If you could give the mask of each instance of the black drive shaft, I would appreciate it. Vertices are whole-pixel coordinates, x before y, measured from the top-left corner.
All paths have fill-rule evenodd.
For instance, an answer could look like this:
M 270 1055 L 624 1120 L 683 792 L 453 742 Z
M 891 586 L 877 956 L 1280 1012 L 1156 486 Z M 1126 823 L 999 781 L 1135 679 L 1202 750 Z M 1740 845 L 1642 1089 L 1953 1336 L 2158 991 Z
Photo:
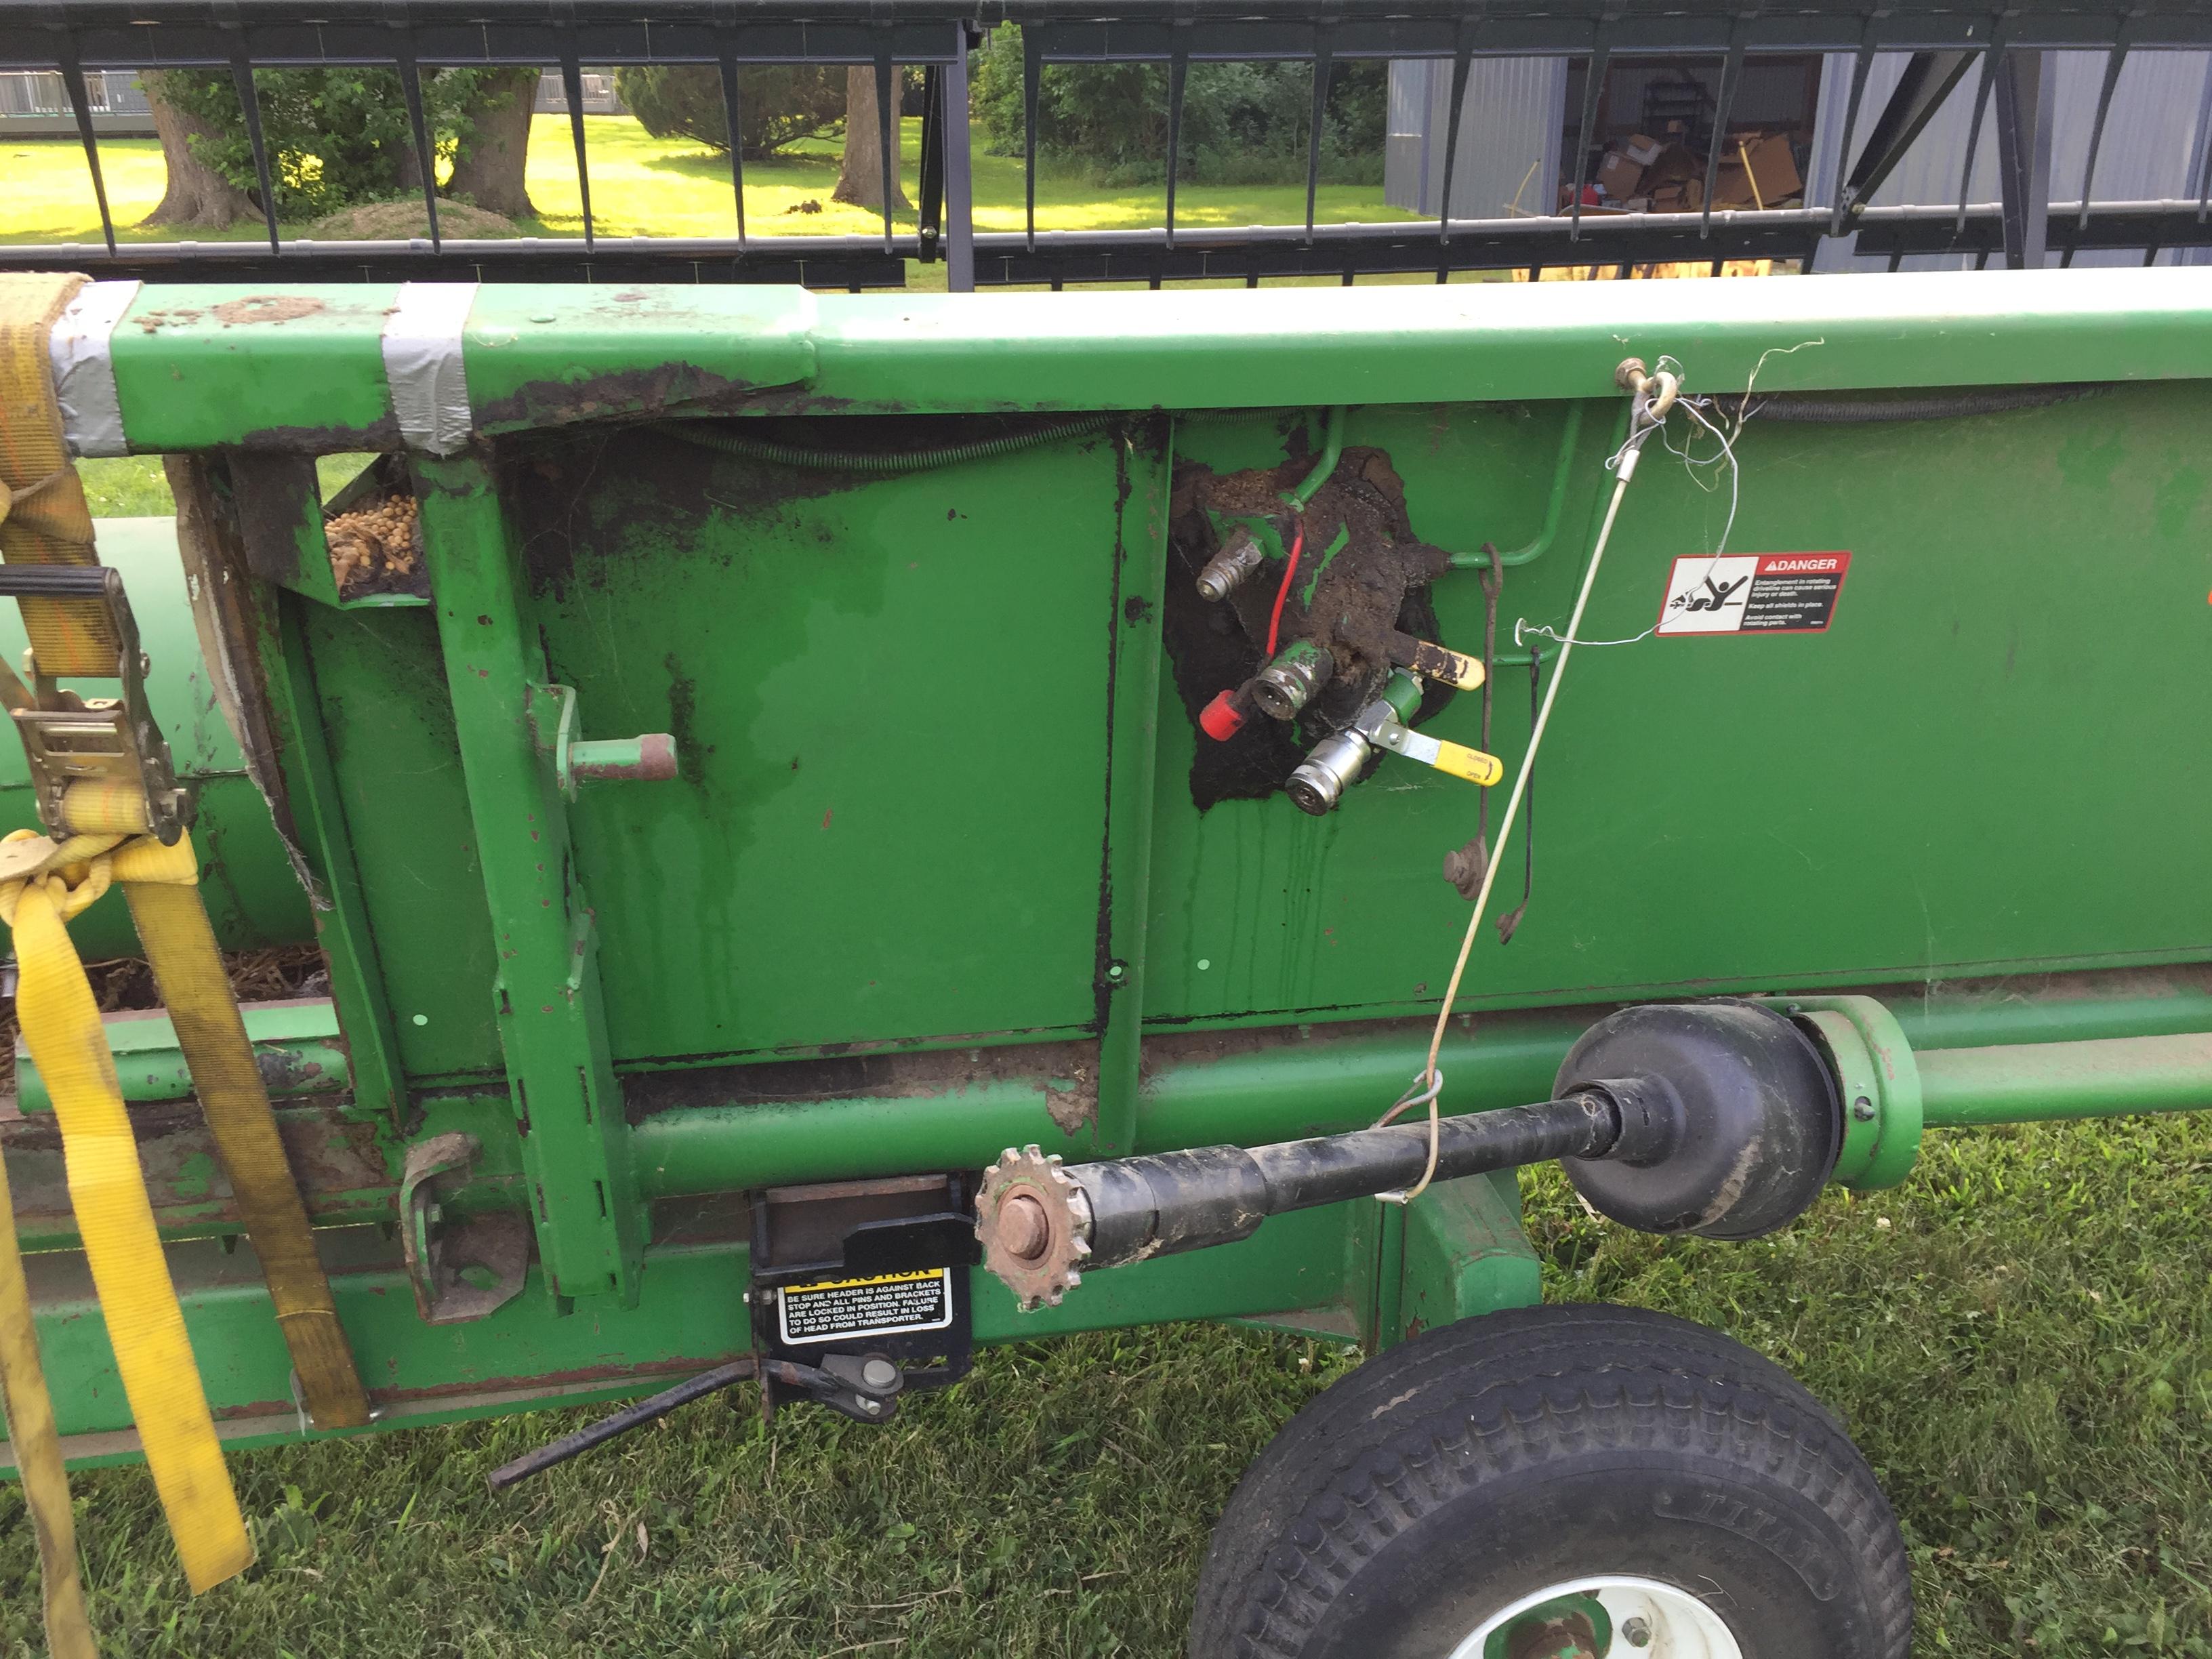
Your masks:
M 1361 1131 L 1249 1148 L 1224 1146 L 1066 1167 L 1063 1174 L 1081 1192 L 1089 1211 L 1087 1269 L 1231 1242 L 1250 1236 L 1268 1216 L 1409 1187 L 1419 1181 L 1428 1162 L 1431 1130 L 1423 1119 Z M 1443 1181 L 1563 1158 L 1598 1157 L 1612 1148 L 1620 1133 L 1620 1111 L 1608 1092 L 1593 1089 L 1543 1103 L 1443 1116 L 1437 1126 L 1435 1180 Z

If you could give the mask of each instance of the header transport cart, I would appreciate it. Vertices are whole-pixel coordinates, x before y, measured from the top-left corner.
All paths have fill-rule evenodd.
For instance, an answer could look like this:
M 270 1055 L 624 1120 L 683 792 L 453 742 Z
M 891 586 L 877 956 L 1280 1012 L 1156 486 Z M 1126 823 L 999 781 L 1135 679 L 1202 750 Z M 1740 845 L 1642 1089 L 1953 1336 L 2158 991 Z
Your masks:
M 872 1423 L 964 1374 L 977 1343 L 1182 1318 L 1249 1319 L 1376 1351 L 1282 1431 L 1230 1504 L 1200 1583 L 1194 1656 L 1904 1656 L 1912 1614 L 1904 1546 L 1873 1474 L 1832 1416 L 1784 1372 L 1717 1333 L 1635 1310 L 1541 1305 L 1514 1171 L 1558 1158 L 1588 1204 L 1626 1227 L 1749 1241 L 1790 1224 L 1829 1185 L 1894 1185 L 1930 1132 L 2212 1105 L 2212 923 L 2197 866 L 2212 787 L 2177 761 L 2204 725 L 2212 291 L 2192 269 L 2051 270 L 1715 283 L 1462 284 L 1148 295 L 821 294 L 776 283 L 428 280 L 149 281 L 87 258 L 83 275 L 0 276 L 0 584 L 27 629 L 0 874 L 27 1059 L 1 1130 L 0 1370 L 59 1654 L 88 1654 L 63 1467 L 145 1456 L 198 1589 L 250 1559 L 224 1450 L 589 1401 L 612 1414 L 499 1472 L 505 1486 L 733 1382 Z M 167 456 L 176 535 L 94 529 L 71 457 Z M 327 999 L 237 1011 L 217 951 L 311 935 L 327 964 Z M 149 957 L 164 1016 L 101 1022 L 76 949 Z M 2126 648 L 2084 652 L 2075 594 L 2088 564 Z M 315 456 L 380 456 L 325 501 Z

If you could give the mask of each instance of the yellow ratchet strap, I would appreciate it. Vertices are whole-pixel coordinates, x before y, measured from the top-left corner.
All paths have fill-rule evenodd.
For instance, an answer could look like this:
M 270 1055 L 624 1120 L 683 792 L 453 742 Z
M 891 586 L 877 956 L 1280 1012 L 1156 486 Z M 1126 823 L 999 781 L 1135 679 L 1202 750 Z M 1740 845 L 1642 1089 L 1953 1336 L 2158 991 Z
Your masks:
M 49 340 L 52 324 L 87 278 L 76 274 L 0 275 L 0 554 L 7 562 L 82 566 L 97 563 L 90 511 L 65 444 L 49 364 Z M 96 600 L 27 598 L 20 601 L 30 643 L 42 672 L 58 678 L 113 676 L 119 646 L 111 620 Z
M 15 831 L 0 843 L 0 919 L 13 927 L 19 971 L 16 1013 L 25 1043 L 48 1084 L 62 1137 L 70 1200 L 128 1402 L 191 1589 L 202 1593 L 250 1565 L 254 1555 L 225 1466 L 146 1192 L 136 1145 L 98 1008 L 64 921 L 104 893 L 112 876 L 112 836 L 76 836 L 58 847 L 29 831 Z
M 24 1488 L 40 1560 L 47 1645 L 52 1659 L 98 1659 L 77 1567 L 73 1519 L 58 1431 L 40 1363 L 30 1295 L 17 1239 L 4 1160 L 0 1158 L 0 1396 L 16 1468 Z
M 368 1405 L 279 1134 L 271 1106 L 198 890 L 198 865 L 188 833 L 172 847 L 141 835 L 113 853 L 113 878 L 120 883 L 264 1274 L 310 1416 L 323 1429 L 367 1427 L 370 1419 Z M 64 799 L 73 829 L 79 826 L 78 786 Z

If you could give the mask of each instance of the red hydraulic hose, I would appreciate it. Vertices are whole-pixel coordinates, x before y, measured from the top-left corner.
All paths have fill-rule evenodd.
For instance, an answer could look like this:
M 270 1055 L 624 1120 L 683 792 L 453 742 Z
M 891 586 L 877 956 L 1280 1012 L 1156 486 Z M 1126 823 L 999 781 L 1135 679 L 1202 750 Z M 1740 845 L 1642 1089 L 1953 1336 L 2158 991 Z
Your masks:
M 1296 524 L 1293 539 L 1288 557 L 1285 573 L 1273 606 L 1265 655 L 1271 660 L 1276 653 L 1280 617 L 1298 565 L 1303 543 L 1303 521 L 1301 518 Z

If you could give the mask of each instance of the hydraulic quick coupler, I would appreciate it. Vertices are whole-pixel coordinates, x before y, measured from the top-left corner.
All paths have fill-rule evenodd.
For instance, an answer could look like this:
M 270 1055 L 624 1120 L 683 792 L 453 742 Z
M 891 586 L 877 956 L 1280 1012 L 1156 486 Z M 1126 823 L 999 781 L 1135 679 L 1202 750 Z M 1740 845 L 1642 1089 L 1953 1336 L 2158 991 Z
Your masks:
M 1351 726 L 1316 744 L 1287 780 L 1285 789 L 1299 809 L 1319 817 L 1334 809 L 1347 788 L 1362 776 L 1378 748 L 1487 787 L 1502 777 L 1502 763 L 1494 757 L 1470 747 L 1430 737 L 1406 726 L 1422 697 L 1419 684 L 1409 673 L 1393 673 L 1382 697 L 1362 710 Z

